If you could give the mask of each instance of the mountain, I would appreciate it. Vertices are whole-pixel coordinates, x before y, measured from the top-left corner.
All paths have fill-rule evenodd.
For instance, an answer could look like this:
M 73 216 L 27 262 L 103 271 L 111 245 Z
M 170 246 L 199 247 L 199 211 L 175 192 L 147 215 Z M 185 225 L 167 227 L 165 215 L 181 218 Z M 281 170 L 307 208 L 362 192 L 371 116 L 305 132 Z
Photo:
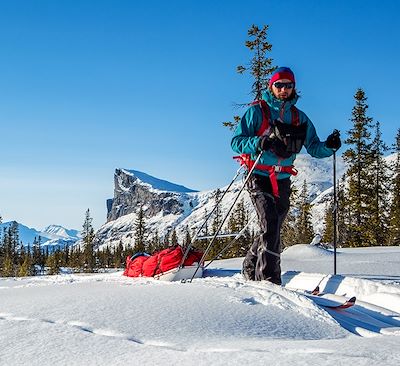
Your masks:
M 37 230 L 33 228 L 30 228 L 22 224 L 17 222 L 18 225 L 19 239 L 25 246 L 32 245 L 35 239 L 41 238 L 41 244 L 42 248 L 48 248 L 50 252 L 58 248 L 62 248 L 73 245 L 79 238 L 79 232 L 76 230 L 70 230 L 63 227 L 59 225 L 52 225 L 48 226 L 42 231 Z M 11 221 L 0 224 L 0 232 L 3 233 L 3 228 L 7 228 L 15 221 Z
M 176 230 L 178 237 L 183 238 L 187 227 L 192 233 L 197 231 L 207 214 L 211 212 L 215 204 L 215 196 L 216 190 L 202 191 L 197 191 L 153 177 L 145 173 L 134 170 L 122 169 L 116 169 L 114 176 L 114 198 L 107 201 L 108 210 L 106 223 L 96 232 L 95 241 L 98 247 L 118 245 L 121 240 L 124 245 L 133 244 L 135 225 L 138 209 L 142 205 L 146 221 L 147 231 L 151 233 L 157 232 L 161 236 L 174 229 Z M 293 180 L 294 185 L 299 189 L 306 179 L 312 200 L 320 199 L 319 204 L 313 207 L 316 217 L 315 224 L 321 231 L 321 221 L 320 217 L 324 211 L 329 197 L 326 192 L 333 186 L 332 158 L 324 159 L 316 159 L 304 154 L 299 154 L 296 160 L 295 165 L 299 173 Z M 230 191 L 226 195 L 221 205 L 222 212 L 226 213 L 242 185 L 241 180 L 233 184 Z M 242 194 L 246 207 L 250 212 L 254 212 L 246 189 Z M 342 158 L 337 158 L 337 172 L 339 178 L 345 170 Z M 224 191 L 227 187 L 221 187 L 220 191 Z M 253 228 L 257 228 L 257 224 L 253 223 Z M 326 199 L 321 200 L 325 193 Z
M 45 237 L 50 237 L 53 239 L 58 239 L 62 238 L 69 239 L 73 239 L 78 240 L 79 238 L 79 231 L 77 230 L 71 229 L 67 229 L 59 225 L 49 225 L 41 232 L 47 236 Z

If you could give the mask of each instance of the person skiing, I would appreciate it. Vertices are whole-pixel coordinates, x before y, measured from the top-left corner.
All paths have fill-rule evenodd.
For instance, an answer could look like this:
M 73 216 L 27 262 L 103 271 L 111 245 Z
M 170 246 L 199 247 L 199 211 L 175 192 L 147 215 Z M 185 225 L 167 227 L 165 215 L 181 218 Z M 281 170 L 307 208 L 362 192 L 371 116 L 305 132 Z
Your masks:
M 259 161 L 248 181 L 247 187 L 258 218 L 261 233 L 256 238 L 247 253 L 243 262 L 242 273 L 245 279 L 258 281 L 267 280 L 275 284 L 281 285 L 281 271 L 280 262 L 281 244 L 280 233 L 283 222 L 289 210 L 291 189 L 290 175 L 298 174 L 292 164 L 303 145 L 311 156 L 318 158 L 330 157 L 342 144 L 337 130 L 330 134 L 325 142 L 321 142 L 311 121 L 306 114 L 295 107 L 298 97 L 295 86 L 295 77 L 293 71 L 287 67 L 280 67 L 272 74 L 268 88 L 262 95 L 262 100 L 252 104 L 245 113 L 235 131 L 231 143 L 232 149 L 237 153 L 241 154 L 241 160 L 249 169 L 253 166 L 257 156 L 261 154 Z

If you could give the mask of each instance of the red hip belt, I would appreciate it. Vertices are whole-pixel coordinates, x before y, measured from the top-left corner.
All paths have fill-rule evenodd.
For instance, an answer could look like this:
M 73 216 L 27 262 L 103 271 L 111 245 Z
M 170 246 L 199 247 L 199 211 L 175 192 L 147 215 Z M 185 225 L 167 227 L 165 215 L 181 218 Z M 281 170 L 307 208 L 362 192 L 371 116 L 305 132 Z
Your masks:
M 291 175 L 296 176 L 298 172 L 293 165 L 291 166 L 269 165 L 261 164 L 257 164 L 255 169 L 265 171 L 269 173 L 269 177 L 271 182 L 272 189 L 272 193 L 274 197 L 279 197 L 279 192 L 277 178 L 277 173 L 287 173 Z M 248 170 L 251 170 L 254 164 L 254 162 L 251 158 L 250 154 L 242 154 L 242 155 L 232 157 L 236 160 L 243 166 L 246 166 Z

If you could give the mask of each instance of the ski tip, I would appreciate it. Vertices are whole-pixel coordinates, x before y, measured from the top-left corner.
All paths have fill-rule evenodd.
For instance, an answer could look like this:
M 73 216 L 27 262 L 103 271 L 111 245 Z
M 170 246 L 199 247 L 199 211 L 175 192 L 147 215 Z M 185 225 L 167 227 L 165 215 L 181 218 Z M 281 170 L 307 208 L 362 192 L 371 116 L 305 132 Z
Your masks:
M 351 298 L 347 301 L 350 303 L 353 303 L 353 305 L 356 301 L 356 297 L 355 296 Z
M 316 288 L 310 293 L 313 295 L 318 295 L 320 293 L 320 289 L 319 286 L 314 287 Z

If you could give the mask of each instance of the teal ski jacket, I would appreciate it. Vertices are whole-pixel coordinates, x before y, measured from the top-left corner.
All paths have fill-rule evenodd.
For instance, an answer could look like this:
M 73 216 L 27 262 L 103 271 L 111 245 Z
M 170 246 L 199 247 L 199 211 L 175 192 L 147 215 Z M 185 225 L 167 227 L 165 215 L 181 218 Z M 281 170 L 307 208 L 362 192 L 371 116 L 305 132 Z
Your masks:
M 250 107 L 243 116 L 235 131 L 231 142 L 231 146 L 234 151 L 239 154 L 250 154 L 252 160 L 255 160 L 259 153 L 258 146 L 260 138 L 256 135 L 260 127 L 263 119 L 261 107 L 257 104 Z M 326 147 L 325 142 L 321 142 L 316 132 L 314 125 L 304 112 L 298 109 L 300 124 L 307 124 L 306 135 L 304 145 L 308 153 L 312 156 L 318 158 L 330 157 L 333 153 L 333 149 Z M 285 123 L 292 124 L 292 115 L 291 106 L 296 104 L 298 98 L 297 94 L 293 99 L 286 101 L 280 100 L 274 97 L 271 91 L 267 90 L 262 97 L 266 102 L 270 109 L 271 121 L 278 119 Z M 296 157 L 296 153 L 286 160 L 279 157 L 272 151 L 268 150 L 263 152 L 258 164 L 269 165 L 292 166 Z M 289 173 L 281 172 L 277 174 L 277 179 L 283 179 L 289 177 Z M 270 175 L 267 171 L 254 169 L 254 172 L 262 175 Z

